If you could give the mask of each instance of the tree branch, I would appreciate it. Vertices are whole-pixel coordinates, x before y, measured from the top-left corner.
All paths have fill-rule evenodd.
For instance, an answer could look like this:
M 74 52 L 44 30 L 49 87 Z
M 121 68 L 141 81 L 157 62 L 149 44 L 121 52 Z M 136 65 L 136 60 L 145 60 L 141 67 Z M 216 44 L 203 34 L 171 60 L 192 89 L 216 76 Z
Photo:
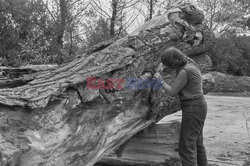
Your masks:
M 103 16 L 103 13 L 106 14 L 106 16 L 107 18 L 111 18 L 111 16 L 104 10 L 95 1 L 91 1 L 92 3 L 90 3 L 93 8 L 98 13 L 101 14 Z M 102 12 L 104 12 L 102 13 Z M 93 3 L 94 3 L 94 4 Z M 101 11 L 101 12 L 100 12 Z

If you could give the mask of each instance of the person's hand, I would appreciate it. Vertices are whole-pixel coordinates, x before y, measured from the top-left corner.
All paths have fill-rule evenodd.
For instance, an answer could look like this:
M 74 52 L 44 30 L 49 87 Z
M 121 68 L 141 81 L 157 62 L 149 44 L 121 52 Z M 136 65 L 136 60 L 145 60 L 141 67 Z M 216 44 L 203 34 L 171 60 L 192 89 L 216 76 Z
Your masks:
M 154 76 L 154 78 L 158 78 L 161 79 L 161 74 L 158 72 L 156 72 Z
M 163 65 L 164 64 L 160 63 L 157 68 L 156 71 L 157 72 L 162 72 L 164 68 L 163 69 Z
M 139 77 L 142 79 L 147 79 L 152 78 L 152 74 L 149 72 L 147 72 Z

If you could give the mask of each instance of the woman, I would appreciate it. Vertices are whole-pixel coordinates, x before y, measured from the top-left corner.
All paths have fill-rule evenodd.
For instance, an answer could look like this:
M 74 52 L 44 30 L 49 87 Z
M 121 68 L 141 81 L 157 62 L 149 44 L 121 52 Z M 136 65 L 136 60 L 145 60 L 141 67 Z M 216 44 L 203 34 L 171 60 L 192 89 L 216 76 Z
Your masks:
M 154 77 L 162 79 L 160 73 L 164 66 L 177 70 L 177 75 L 172 85 L 168 85 L 165 81 L 162 81 L 163 88 L 170 96 L 174 96 L 179 95 L 180 100 L 181 104 L 182 114 L 182 118 L 180 134 L 179 145 L 179 153 L 181 160 L 183 166 L 207 166 L 207 160 L 205 148 L 203 144 L 203 127 L 207 112 L 207 105 L 203 95 L 201 73 L 197 66 L 194 62 L 189 64 L 187 61 L 186 55 L 176 48 L 172 47 L 160 52 L 161 58 L 162 63 L 158 66 L 157 71 Z

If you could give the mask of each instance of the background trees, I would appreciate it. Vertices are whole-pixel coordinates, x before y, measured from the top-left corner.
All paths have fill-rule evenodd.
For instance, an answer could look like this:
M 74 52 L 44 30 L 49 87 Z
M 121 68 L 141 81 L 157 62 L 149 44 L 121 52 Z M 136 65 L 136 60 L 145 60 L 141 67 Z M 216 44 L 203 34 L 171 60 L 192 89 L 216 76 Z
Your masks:
M 249 68 L 250 57 L 249 53 L 250 43 L 248 20 L 250 15 L 250 1 L 246 0 L 230 0 L 226 1 L 220 0 L 198 0 L 194 2 L 204 11 L 205 15 L 205 22 L 211 30 L 215 32 L 217 38 L 215 46 L 213 50 L 211 50 L 210 55 L 214 64 L 214 69 L 223 72 L 225 72 L 236 75 L 250 75 Z
M 0 61 L 1 65 L 17 66 L 29 64 L 34 64 L 55 63 L 60 64 L 72 58 L 81 50 L 105 40 L 116 39 L 125 35 L 144 23 L 157 15 L 162 14 L 166 11 L 169 5 L 176 2 L 175 0 L 77 0 L 0 0 Z M 250 75 L 248 62 L 249 62 L 249 54 L 250 46 L 249 42 L 250 10 L 250 0 L 185 0 L 194 3 L 205 12 L 205 23 L 216 33 L 217 39 L 215 48 L 211 50 L 210 55 L 214 63 L 214 69 L 238 75 Z
M 34 54 L 40 54 L 47 50 L 42 46 L 46 46 L 47 43 L 43 40 L 47 35 L 40 32 L 45 31 L 48 27 L 45 26 L 47 17 L 44 7 L 41 1 L 35 1 L 29 2 L 26 0 L 2 0 L 0 3 L 0 47 L 1 63 L 7 65 L 18 65 L 23 61 L 24 61 Z M 27 52 L 30 55 L 24 57 Z M 35 9 L 39 9 L 39 13 L 37 10 Z
M 122 36 L 126 35 L 129 30 L 134 23 L 140 13 L 138 12 L 140 11 L 134 10 L 138 7 L 139 9 L 139 4 L 140 0 L 116 0 L 104 1 L 108 3 L 103 4 L 104 0 L 94 0 L 96 1 L 91 1 L 91 6 L 88 13 L 89 20 L 84 23 L 85 28 L 87 37 L 87 44 L 90 45 L 96 44 L 96 42 L 114 38 L 118 38 Z
M 49 63 L 61 63 L 70 58 L 76 50 L 80 37 L 78 26 L 78 22 L 82 17 L 84 12 L 88 5 L 80 0 L 59 0 L 55 1 L 33 0 L 0 0 L 0 48 L 1 64 L 15 66 L 24 65 L 30 63 L 34 64 Z
M 247 23 L 248 17 L 247 17 L 250 13 L 249 7 L 250 1 L 246 0 L 230 0 L 226 1 L 220 0 L 196 0 L 195 3 L 204 11 L 205 15 L 205 22 L 209 27 L 211 29 L 216 33 L 219 35 L 223 35 L 243 33 L 248 33 L 249 27 L 247 27 Z
M 216 40 L 216 42 L 215 46 L 210 52 L 210 56 L 213 62 L 214 67 L 216 71 L 219 71 L 225 73 L 229 73 L 235 75 L 249 75 L 250 73 L 250 62 L 250 44 L 249 46 L 250 41 L 250 37 L 246 36 L 238 36 L 240 37 L 234 36 L 230 36 L 232 37 L 221 37 Z

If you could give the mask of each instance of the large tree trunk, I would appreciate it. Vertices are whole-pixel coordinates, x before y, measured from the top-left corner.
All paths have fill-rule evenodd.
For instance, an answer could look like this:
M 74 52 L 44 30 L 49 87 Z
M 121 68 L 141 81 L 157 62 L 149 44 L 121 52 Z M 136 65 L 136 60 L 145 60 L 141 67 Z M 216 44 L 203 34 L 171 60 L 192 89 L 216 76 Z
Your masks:
M 202 54 L 209 50 L 214 44 L 214 36 L 207 27 L 201 24 L 203 18 L 199 11 L 187 4 L 176 4 L 165 14 L 151 20 L 127 36 L 114 42 L 105 43 L 90 49 L 85 54 L 71 62 L 59 66 L 41 70 L 27 69 L 2 69 L 0 96 L 0 123 L 1 161 L 2 165 L 41 166 L 62 165 L 91 166 L 101 159 L 103 155 L 107 154 L 126 141 L 136 133 L 165 116 L 179 110 L 178 99 L 169 96 L 161 90 L 149 88 L 139 89 L 118 88 L 117 84 L 124 78 L 123 87 L 129 84 L 127 78 L 143 76 L 150 79 L 160 61 L 158 51 L 164 46 L 174 46 L 185 52 L 188 56 Z M 88 77 L 121 79 L 114 83 L 115 89 L 86 89 Z M 166 70 L 164 79 L 171 84 L 175 75 L 174 71 Z M 143 72 L 148 68 L 152 69 L 152 74 Z M 184 17 L 179 17 L 179 13 L 184 13 Z M 139 80 L 144 83 L 148 80 Z M 211 87 L 203 86 L 208 89 Z

